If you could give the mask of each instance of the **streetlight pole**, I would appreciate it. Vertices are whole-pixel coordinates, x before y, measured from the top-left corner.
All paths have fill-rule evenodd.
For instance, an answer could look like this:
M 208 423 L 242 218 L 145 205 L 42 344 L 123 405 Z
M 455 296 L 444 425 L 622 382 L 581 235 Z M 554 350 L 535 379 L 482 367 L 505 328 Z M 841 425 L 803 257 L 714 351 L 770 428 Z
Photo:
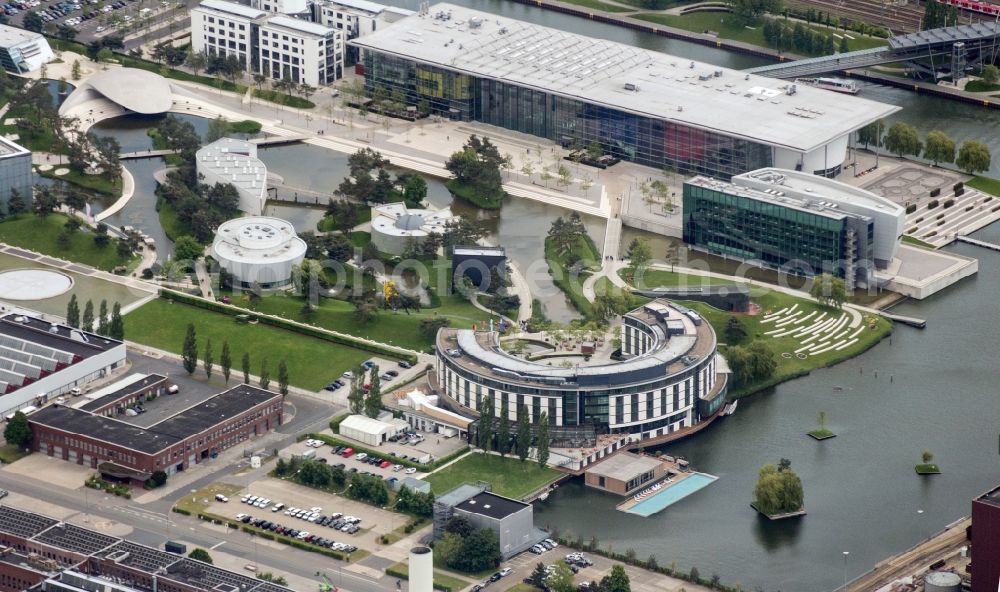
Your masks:
M 844 583 L 843 588 L 844 592 L 847 592 L 848 587 L 847 578 L 847 560 L 850 553 L 849 551 L 843 551 L 844 564 L 843 569 L 843 577 Z

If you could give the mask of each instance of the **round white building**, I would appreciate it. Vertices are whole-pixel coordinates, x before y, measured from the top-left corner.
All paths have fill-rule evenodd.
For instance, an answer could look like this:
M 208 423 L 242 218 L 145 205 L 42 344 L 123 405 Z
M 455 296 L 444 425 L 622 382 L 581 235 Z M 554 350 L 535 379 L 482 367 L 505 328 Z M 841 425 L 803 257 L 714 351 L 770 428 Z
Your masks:
M 302 262 L 306 252 L 306 243 L 297 236 L 291 222 L 272 217 L 254 216 L 229 220 L 218 227 L 212 248 L 212 254 L 222 268 L 232 275 L 234 287 L 250 287 L 256 282 L 264 289 L 278 288 L 290 284 L 292 267 Z
M 381 252 L 398 255 L 405 251 L 409 242 L 413 241 L 418 245 L 430 234 L 441 234 L 445 232 L 447 223 L 457 219 L 448 207 L 440 210 L 410 209 L 402 203 L 391 203 L 372 208 L 371 233 L 372 242 Z

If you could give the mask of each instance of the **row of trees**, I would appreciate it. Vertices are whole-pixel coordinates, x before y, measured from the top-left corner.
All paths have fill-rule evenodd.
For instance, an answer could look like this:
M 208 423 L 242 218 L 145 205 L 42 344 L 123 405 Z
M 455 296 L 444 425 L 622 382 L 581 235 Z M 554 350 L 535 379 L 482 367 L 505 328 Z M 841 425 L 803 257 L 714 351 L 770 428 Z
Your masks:
M 824 34 L 818 31 L 814 30 L 799 22 L 792 26 L 781 20 L 765 19 L 762 32 L 766 42 L 781 51 L 794 50 L 803 54 L 830 55 L 838 51 L 842 53 L 850 50 L 846 37 L 841 37 L 838 47 L 832 34 Z
M 67 306 L 66 321 L 69 326 L 75 328 L 120 340 L 124 339 L 124 324 L 121 312 L 121 306 L 119 302 L 114 303 L 109 316 L 108 310 L 108 303 L 106 299 L 101 300 L 96 318 L 93 301 L 88 299 L 85 304 L 81 317 L 81 312 L 76 294 L 72 294 Z
M 375 419 L 381 411 L 382 405 L 379 367 L 377 364 L 372 366 L 370 373 L 370 380 L 366 383 L 366 377 L 369 373 L 365 366 L 359 366 L 352 371 L 348 396 L 349 407 L 352 414 L 362 414 Z
M 189 322 L 181 350 L 182 364 L 189 375 L 193 375 L 198 367 L 199 350 L 195 325 Z M 221 373 L 226 384 L 230 381 L 233 359 L 228 340 L 224 340 L 218 361 Z M 211 338 L 207 338 L 202 353 L 202 367 L 206 375 L 206 379 L 210 379 L 215 369 L 216 360 Z M 287 395 L 289 387 L 289 374 L 287 362 L 283 359 L 278 363 L 277 374 L 277 379 L 279 391 L 282 395 Z M 260 387 L 267 390 L 271 383 L 271 377 L 268 360 L 265 356 L 261 361 L 258 377 Z M 242 356 L 241 363 L 244 384 L 250 384 L 251 360 L 249 352 L 245 351 Z
M 370 148 L 362 148 L 348 157 L 349 174 L 338 187 L 337 193 L 358 202 L 379 204 L 403 200 L 410 207 L 420 207 L 427 193 L 427 183 L 421 175 L 410 172 L 399 173 L 395 177 L 389 172 L 390 162 L 379 152 Z M 352 214 L 331 200 L 327 215 L 346 215 L 349 223 Z M 335 220 L 342 230 L 346 231 L 354 226 Z
M 526 581 L 535 587 L 553 592 L 575 592 L 579 589 L 574 582 L 574 573 L 565 561 L 559 560 L 554 563 L 551 569 L 546 568 L 545 563 L 538 563 Z M 622 565 L 615 564 L 609 574 L 604 576 L 600 581 L 591 581 L 586 589 L 589 592 L 631 592 L 630 579 Z
M 514 454 L 523 462 L 529 457 L 532 440 L 531 415 L 527 406 L 522 404 L 518 409 L 513 433 L 507 404 L 502 405 L 499 420 L 496 416 L 495 400 L 487 395 L 480 408 L 480 415 L 475 434 L 475 445 L 486 451 L 495 450 L 502 458 L 509 454 Z M 547 412 L 541 411 L 538 421 L 536 460 L 541 467 L 545 467 L 549 457 L 549 421 Z
M 942 131 L 935 130 L 928 133 L 924 141 L 921 141 L 919 133 L 914 127 L 902 122 L 895 122 L 886 130 L 885 121 L 879 120 L 858 130 L 858 140 L 867 149 L 871 146 L 882 147 L 901 158 L 905 156 L 921 156 L 937 165 L 941 163 L 953 163 L 970 175 L 987 171 L 991 163 L 991 155 L 987 145 L 975 140 L 965 140 L 956 153 L 956 142 Z

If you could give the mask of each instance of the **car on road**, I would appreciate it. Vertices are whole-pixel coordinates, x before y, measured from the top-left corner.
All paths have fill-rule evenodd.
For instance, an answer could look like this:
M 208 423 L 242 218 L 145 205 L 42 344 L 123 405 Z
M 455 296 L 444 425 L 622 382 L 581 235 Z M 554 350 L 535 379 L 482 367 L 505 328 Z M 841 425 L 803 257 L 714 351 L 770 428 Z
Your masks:
M 220 502 L 227 503 L 228 503 L 229 499 L 225 496 L 221 494 L 215 494 L 215 499 Z
M 350 379 L 353 378 L 353 372 L 349 371 L 345 371 L 342 375 L 342 377 L 346 379 Z
M 490 576 L 489 581 L 490 582 L 494 582 L 499 581 L 502 577 L 502 576 L 500 572 L 495 572 L 494 574 Z

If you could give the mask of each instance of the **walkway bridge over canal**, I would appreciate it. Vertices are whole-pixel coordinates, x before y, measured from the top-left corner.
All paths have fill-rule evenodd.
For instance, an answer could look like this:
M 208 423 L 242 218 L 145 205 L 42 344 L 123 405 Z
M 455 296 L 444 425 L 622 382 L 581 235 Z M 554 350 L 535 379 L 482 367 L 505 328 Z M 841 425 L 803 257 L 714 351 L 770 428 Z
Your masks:
M 883 64 L 904 62 L 913 67 L 920 76 L 935 79 L 951 75 L 956 72 L 978 71 L 983 63 L 992 63 L 1000 51 L 1000 21 L 969 24 L 934 29 L 892 37 L 888 41 L 888 47 L 874 48 L 774 64 L 749 69 L 745 72 L 771 77 L 789 79 L 845 70 L 865 68 Z

